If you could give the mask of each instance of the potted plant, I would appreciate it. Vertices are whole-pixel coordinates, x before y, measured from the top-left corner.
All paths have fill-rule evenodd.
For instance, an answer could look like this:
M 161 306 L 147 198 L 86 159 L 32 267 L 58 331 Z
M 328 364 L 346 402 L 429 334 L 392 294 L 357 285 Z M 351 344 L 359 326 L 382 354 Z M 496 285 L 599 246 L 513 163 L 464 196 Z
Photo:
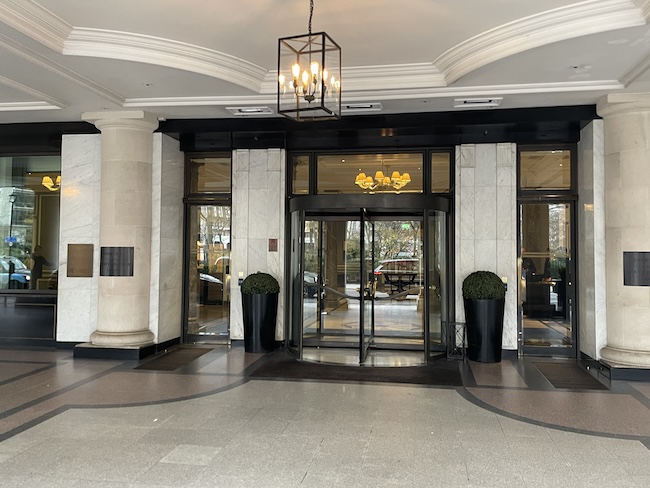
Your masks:
M 464 302 L 467 337 L 467 357 L 471 360 L 482 362 L 497 362 L 501 361 L 503 323 L 506 287 L 499 276 L 489 271 L 476 271 L 467 276 L 464 280 L 462 286 L 462 291 Z
M 258 353 L 272 351 L 275 347 L 275 337 L 276 319 L 280 287 L 278 281 L 268 273 L 258 272 L 246 277 L 241 284 L 243 315 L 245 352 Z

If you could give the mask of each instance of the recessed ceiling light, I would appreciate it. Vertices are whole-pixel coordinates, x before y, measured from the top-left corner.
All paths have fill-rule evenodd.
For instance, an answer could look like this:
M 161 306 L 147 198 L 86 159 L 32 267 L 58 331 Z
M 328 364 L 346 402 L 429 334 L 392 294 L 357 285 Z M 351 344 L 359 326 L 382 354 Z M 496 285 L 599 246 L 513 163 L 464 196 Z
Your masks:
M 486 97 L 484 98 L 468 98 L 454 99 L 453 108 L 490 108 L 499 106 L 503 100 L 503 97 Z
M 359 103 L 357 104 L 347 104 L 342 106 L 342 112 L 365 112 L 380 111 L 384 109 L 381 103 Z
M 234 115 L 241 116 L 251 116 L 265 114 L 273 114 L 272 110 L 268 107 L 227 107 L 225 108 Z

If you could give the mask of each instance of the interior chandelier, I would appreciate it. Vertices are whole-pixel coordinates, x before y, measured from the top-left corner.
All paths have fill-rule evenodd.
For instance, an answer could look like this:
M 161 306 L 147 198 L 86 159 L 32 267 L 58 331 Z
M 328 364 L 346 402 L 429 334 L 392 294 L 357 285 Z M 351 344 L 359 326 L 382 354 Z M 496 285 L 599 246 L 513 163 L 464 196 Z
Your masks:
M 42 185 L 51 191 L 57 191 L 60 189 L 61 181 L 61 177 L 59 174 L 54 181 L 51 176 L 44 176 L 42 179 Z
M 278 113 L 295 120 L 320 120 L 340 118 L 341 108 L 341 48 L 325 32 L 311 33 L 314 1 L 310 0 L 308 34 L 281 38 L 278 47 L 278 104 L 277 109 Z
M 360 172 L 356 177 L 355 184 L 364 189 L 373 190 L 384 188 L 388 189 L 393 188 L 399 190 L 408 184 L 412 180 L 408 172 L 401 174 L 397 171 L 393 171 L 390 177 L 384 175 L 383 170 L 378 170 L 375 174 L 374 178 L 371 176 L 366 176 L 365 172 Z

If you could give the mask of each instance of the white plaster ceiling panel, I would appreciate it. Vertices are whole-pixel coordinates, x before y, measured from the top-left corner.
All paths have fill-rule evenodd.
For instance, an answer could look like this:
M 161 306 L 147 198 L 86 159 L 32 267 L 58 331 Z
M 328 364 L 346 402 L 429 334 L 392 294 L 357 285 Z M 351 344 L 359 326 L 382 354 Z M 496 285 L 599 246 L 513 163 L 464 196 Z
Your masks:
M 626 29 L 624 33 L 617 31 L 591 35 L 547 45 L 516 54 L 474 70 L 456 81 L 455 86 L 499 85 L 505 81 L 510 84 L 570 83 L 590 82 L 595 83 L 604 82 L 611 86 L 611 81 L 621 80 L 648 55 L 648 47 L 650 28 L 643 26 L 630 29 Z
M 500 108 L 596 103 L 604 94 L 647 90 L 649 86 L 647 67 L 650 63 L 650 0 L 546 0 L 542 3 L 518 0 L 353 0 L 315 0 L 312 32 L 326 30 L 343 48 L 343 103 L 381 102 L 384 113 L 448 111 L 457 97 L 504 96 Z M 114 0 L 101 2 L 86 0 L 0 0 L 0 103 L 7 107 L 23 95 L 26 101 L 45 104 L 40 111 L 38 104 L 0 113 L 0 123 L 80 119 L 80 113 L 110 108 L 142 108 L 167 118 L 233 117 L 226 106 L 275 106 L 275 75 L 278 38 L 307 33 L 310 0 Z

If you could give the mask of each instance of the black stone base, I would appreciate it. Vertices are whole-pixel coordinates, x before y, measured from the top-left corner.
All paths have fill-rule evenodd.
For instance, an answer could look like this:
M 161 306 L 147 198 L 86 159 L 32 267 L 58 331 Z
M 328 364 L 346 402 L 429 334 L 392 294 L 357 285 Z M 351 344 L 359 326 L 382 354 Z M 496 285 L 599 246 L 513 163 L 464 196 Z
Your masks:
M 610 380 L 635 381 L 641 381 L 650 382 L 650 368 L 631 368 L 608 363 L 609 362 L 603 360 L 597 361 L 590 357 L 584 354 L 581 354 L 581 360 L 591 368 L 596 370 L 598 374 Z
M 143 346 L 138 346 L 121 348 L 117 348 L 101 346 L 97 346 L 90 343 L 84 343 L 78 344 L 74 347 L 73 358 L 98 359 L 131 360 L 140 360 L 172 346 L 180 344 L 180 337 L 161 344 L 154 344 Z

